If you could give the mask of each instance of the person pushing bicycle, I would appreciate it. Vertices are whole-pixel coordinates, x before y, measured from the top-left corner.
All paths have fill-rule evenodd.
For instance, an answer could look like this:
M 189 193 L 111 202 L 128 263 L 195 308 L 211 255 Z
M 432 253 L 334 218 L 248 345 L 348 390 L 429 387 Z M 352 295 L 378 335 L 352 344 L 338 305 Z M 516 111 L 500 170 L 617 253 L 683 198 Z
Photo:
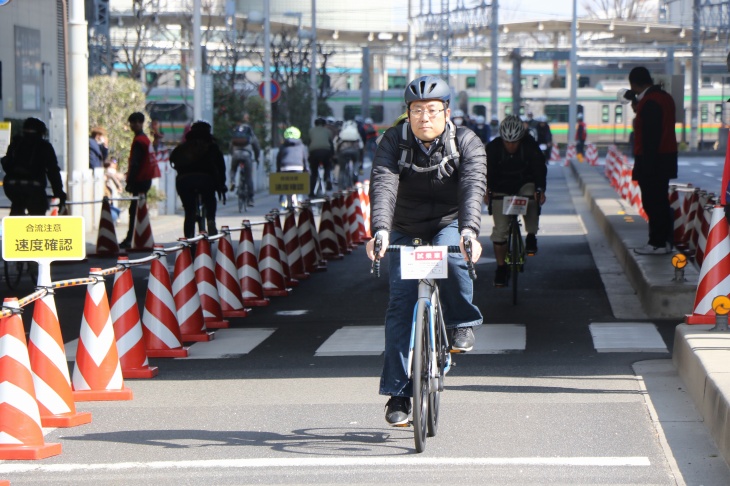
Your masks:
M 507 285 L 509 274 L 505 259 L 507 251 L 509 216 L 502 214 L 503 196 L 508 195 L 516 195 L 531 198 L 524 218 L 527 232 L 525 243 L 525 250 L 528 255 L 534 255 L 538 252 L 536 234 L 538 230 L 539 216 L 538 205 L 544 205 L 547 167 L 544 155 L 534 138 L 527 136 L 523 123 L 519 117 L 512 115 L 506 117 L 500 124 L 498 136 L 486 146 L 488 178 L 487 185 L 487 199 L 494 222 L 491 238 L 497 265 L 494 282 L 494 287 L 503 287 Z
M 452 351 L 469 352 L 474 346 L 473 327 L 481 325 L 483 320 L 480 310 L 472 303 L 473 283 L 468 273 L 464 240 L 471 240 L 473 263 L 479 259 L 482 247 L 477 240 L 481 223 L 481 206 L 486 187 L 487 167 L 484 146 L 476 134 L 467 128 L 454 126 L 449 120 L 451 89 L 445 81 L 437 77 L 426 76 L 410 81 L 404 95 L 409 117 L 407 123 L 389 128 L 379 143 L 373 163 L 370 188 L 372 238 L 366 245 L 367 256 L 373 261 L 376 238 L 382 242 L 378 258 L 383 257 L 389 244 L 410 244 L 415 237 L 435 245 L 460 245 L 462 255 L 449 255 L 448 260 L 448 279 L 441 281 L 440 292 L 447 328 L 452 329 Z M 385 351 L 379 393 L 390 396 L 385 409 L 385 420 L 392 425 L 406 425 L 411 408 L 412 382 L 408 377 L 409 340 L 413 309 L 417 299 L 418 280 L 401 280 L 400 255 L 394 252 L 389 259 L 390 298 L 385 320 Z

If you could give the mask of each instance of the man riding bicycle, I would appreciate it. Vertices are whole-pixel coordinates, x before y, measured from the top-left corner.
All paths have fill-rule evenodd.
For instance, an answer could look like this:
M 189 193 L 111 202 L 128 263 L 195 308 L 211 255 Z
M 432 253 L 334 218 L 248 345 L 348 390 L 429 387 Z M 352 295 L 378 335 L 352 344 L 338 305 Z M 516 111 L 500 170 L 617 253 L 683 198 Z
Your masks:
M 485 192 L 487 169 L 483 144 L 472 131 L 449 122 L 451 89 L 441 78 L 426 76 L 413 80 L 407 87 L 404 95 L 409 117 L 407 123 L 388 129 L 379 144 L 373 164 L 370 188 L 372 239 L 366 244 L 366 253 L 373 260 L 375 239 L 380 237 L 382 245 L 379 257 L 383 257 L 388 244 L 410 244 L 415 237 L 436 245 L 460 245 L 462 255 L 448 255 L 448 279 L 442 280 L 440 291 L 447 328 L 452 329 L 452 350 L 458 352 L 470 351 L 475 343 L 472 327 L 482 325 L 482 314 L 472 302 L 473 284 L 468 273 L 464 240 L 471 240 L 473 263 L 479 259 L 482 248 L 476 239 L 480 231 L 482 198 Z M 390 425 L 406 425 L 411 408 L 412 382 L 408 377 L 408 355 L 413 309 L 417 299 L 418 280 L 401 280 L 400 254 L 392 253 L 389 259 L 390 297 L 385 320 L 385 351 L 379 393 L 391 397 L 386 405 L 385 418 Z
M 343 190 L 348 189 L 347 185 L 356 183 L 363 157 L 364 148 L 364 144 L 355 121 L 346 121 L 343 125 L 334 141 L 335 151 L 338 162 L 339 170 L 338 182 L 339 190 Z M 349 160 L 353 160 L 352 174 L 348 173 L 347 168 Z M 350 175 L 352 176 L 352 180 L 348 180 Z
M 251 207 L 255 206 L 253 197 L 254 191 L 252 182 L 253 164 L 256 159 L 250 138 L 245 134 L 238 132 L 234 132 L 234 136 L 231 141 L 230 147 L 231 163 L 229 174 L 230 186 L 230 190 L 233 191 L 237 184 L 245 183 L 247 191 L 247 199 L 246 204 Z M 240 186 L 239 189 L 244 189 Z
M 309 151 L 310 183 L 310 195 L 311 199 L 317 195 L 314 193 L 318 176 L 318 169 L 320 164 L 324 167 L 325 188 L 328 192 L 332 190 L 331 175 L 332 161 L 334 150 L 332 133 L 326 126 L 326 121 L 324 117 L 320 117 L 315 120 L 315 126 L 310 130 L 309 135 L 310 142 L 308 147 Z
M 527 136 L 523 122 L 519 117 L 512 115 L 507 117 L 500 123 L 499 136 L 489 143 L 486 148 L 489 179 L 487 183 L 488 196 L 494 223 L 492 239 L 497 266 L 494 282 L 494 287 L 503 287 L 507 285 L 509 272 L 505 260 L 507 249 L 509 217 L 502 213 L 503 205 L 502 198 L 506 195 L 517 195 L 533 199 L 528 204 L 527 213 L 524 217 L 527 233 L 525 248 L 528 255 L 534 255 L 538 252 L 536 234 L 538 230 L 539 216 L 538 205 L 545 203 L 545 194 L 547 167 L 543 154 L 534 138 Z

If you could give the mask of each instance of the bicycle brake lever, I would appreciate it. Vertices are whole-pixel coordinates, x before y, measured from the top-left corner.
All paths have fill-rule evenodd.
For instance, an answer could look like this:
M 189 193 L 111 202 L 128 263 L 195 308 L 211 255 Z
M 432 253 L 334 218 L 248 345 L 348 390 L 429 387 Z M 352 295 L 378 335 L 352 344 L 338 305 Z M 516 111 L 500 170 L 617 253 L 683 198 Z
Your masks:
M 382 248 L 382 238 L 376 237 L 374 244 L 374 259 L 371 266 L 371 271 L 370 273 L 375 275 L 376 277 L 380 277 L 380 261 L 379 254 Z
M 474 264 L 472 260 L 472 243 L 470 238 L 464 240 L 464 245 L 465 251 L 467 255 L 467 266 L 470 278 L 473 280 L 477 280 L 476 270 L 475 272 Z

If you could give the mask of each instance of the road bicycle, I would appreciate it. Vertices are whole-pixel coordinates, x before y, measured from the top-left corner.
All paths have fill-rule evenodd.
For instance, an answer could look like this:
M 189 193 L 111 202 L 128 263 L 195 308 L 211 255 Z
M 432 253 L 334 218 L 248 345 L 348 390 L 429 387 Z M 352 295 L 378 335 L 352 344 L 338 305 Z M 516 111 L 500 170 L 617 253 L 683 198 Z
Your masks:
M 451 358 L 450 349 L 437 282 L 438 278 L 447 278 L 446 271 L 434 271 L 424 278 L 419 278 L 418 299 L 414 309 L 408 357 L 409 378 L 413 381 L 413 407 L 412 424 L 414 428 L 415 447 L 418 453 L 425 451 L 427 437 L 435 436 L 438 429 L 440 394 L 444 389 L 444 378 L 453 364 Z M 401 267 L 403 271 L 407 252 L 424 252 L 433 264 L 438 257 L 444 270 L 447 265 L 447 253 L 461 253 L 459 246 L 435 246 L 426 245 L 419 239 L 414 239 L 412 245 L 388 245 L 386 252 L 401 252 Z M 370 270 L 375 276 L 380 276 L 380 262 L 377 257 L 382 247 L 381 238 L 376 238 L 374 249 L 376 257 Z M 471 240 L 466 240 L 465 247 L 468 258 L 467 264 L 471 278 L 477 279 L 471 255 Z
M 518 275 L 523 272 L 526 259 L 525 243 L 522 234 L 520 217 L 526 214 L 530 198 L 518 196 L 503 196 L 502 214 L 509 216 L 507 251 L 505 258 L 505 263 L 509 266 L 512 291 L 513 306 L 518 303 Z
M 351 155 L 347 152 L 343 152 L 339 157 L 347 157 L 346 163 L 339 163 L 339 171 L 338 182 L 339 190 L 344 190 L 353 187 L 357 179 L 356 171 L 360 170 L 356 166 L 357 164 L 356 155 Z
M 252 199 L 252 194 L 250 193 L 249 182 L 246 173 L 246 169 L 245 165 L 247 162 L 239 161 L 237 194 L 238 200 L 238 206 L 239 212 L 248 211 L 249 203 Z
M 324 164 L 320 162 L 318 166 L 317 172 L 318 176 L 315 183 L 314 187 L 311 192 L 316 197 L 323 197 L 326 195 L 327 187 L 327 182 L 325 178 L 325 169 Z

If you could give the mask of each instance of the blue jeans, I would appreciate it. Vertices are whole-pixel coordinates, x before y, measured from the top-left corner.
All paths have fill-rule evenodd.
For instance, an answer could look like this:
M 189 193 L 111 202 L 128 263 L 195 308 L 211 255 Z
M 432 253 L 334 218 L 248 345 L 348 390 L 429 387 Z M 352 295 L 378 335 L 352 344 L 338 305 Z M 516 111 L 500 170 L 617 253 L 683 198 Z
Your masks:
M 384 364 L 381 377 L 379 394 L 383 395 L 408 397 L 412 396 L 412 383 L 408 376 L 407 366 L 413 314 L 418 296 L 418 280 L 401 280 L 400 253 L 388 253 L 390 298 L 385 320 L 385 341 Z M 483 321 L 482 312 L 472 303 L 473 293 L 473 283 L 468 274 L 467 266 L 461 254 L 452 253 L 448 257 L 448 279 L 439 280 L 440 297 L 447 328 L 480 326 Z M 460 240 L 457 220 L 437 233 L 431 244 L 436 245 L 458 245 Z M 412 236 L 393 230 L 390 234 L 390 245 L 406 245 L 412 243 Z

